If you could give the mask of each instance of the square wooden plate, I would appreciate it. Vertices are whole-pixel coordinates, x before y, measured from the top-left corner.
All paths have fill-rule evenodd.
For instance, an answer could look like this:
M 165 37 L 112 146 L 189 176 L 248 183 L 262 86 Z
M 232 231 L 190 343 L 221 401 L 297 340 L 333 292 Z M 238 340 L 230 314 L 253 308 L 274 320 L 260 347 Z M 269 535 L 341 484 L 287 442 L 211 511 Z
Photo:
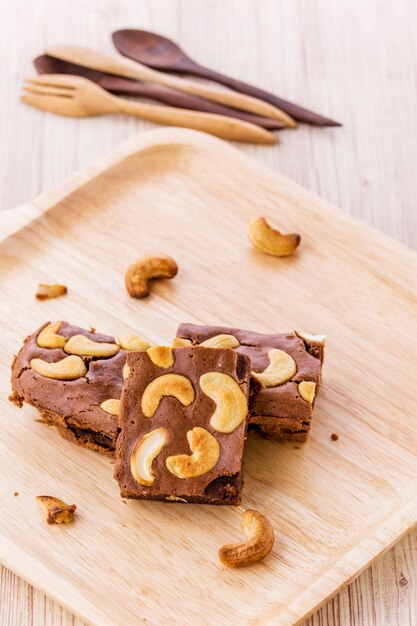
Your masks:
M 97 625 L 174 624 L 295 624 L 305 618 L 413 526 L 417 519 L 417 418 L 416 413 L 417 315 L 417 255 L 360 223 L 290 181 L 263 168 L 220 140 L 187 130 L 163 129 L 140 135 L 52 191 L 19 208 L 0 214 L 1 314 L 0 561 L 89 622 Z M 317 402 L 310 441 L 304 445 L 278 444 L 250 435 L 246 454 L 244 500 L 239 508 L 120 501 L 110 460 L 63 441 L 55 431 L 35 422 L 36 412 L 29 406 L 20 411 L 8 402 L 10 364 L 24 337 L 46 320 L 63 319 L 112 334 L 135 331 L 156 343 L 169 343 L 180 321 L 234 325 L 266 332 L 298 330 L 327 334 L 324 380 Z M 219 545 L 241 539 L 240 524 L 243 509 L 257 508 L 270 518 L 277 533 L 273 551 L 263 562 L 242 570 L 225 569 L 216 558 Z M 132 300 L 125 291 L 123 276 L 128 263 L 147 251 L 161 251 L 175 257 L 181 270 L 173 281 L 159 281 L 147 301 Z M 284 260 L 267 256 L 253 248 L 246 237 L 247 221 L 261 213 L 283 231 L 302 233 L 302 243 L 297 254 Z M 50 493 L 78 505 L 77 523 L 63 527 L 46 525 L 33 497 Z M 70 288 L 67 297 L 37 303 L 33 295 L 38 282 L 62 282 Z

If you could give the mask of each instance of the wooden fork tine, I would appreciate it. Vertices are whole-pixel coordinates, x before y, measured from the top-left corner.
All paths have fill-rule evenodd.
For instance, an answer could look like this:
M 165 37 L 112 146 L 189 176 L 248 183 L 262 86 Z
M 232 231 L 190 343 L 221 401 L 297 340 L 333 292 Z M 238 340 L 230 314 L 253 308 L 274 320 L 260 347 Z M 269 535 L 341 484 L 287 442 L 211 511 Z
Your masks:
M 58 88 L 50 86 L 46 86 L 35 84 L 22 85 L 22 89 L 30 93 L 42 95 L 48 95 L 66 98 L 70 98 L 74 96 L 74 91 L 66 88 Z
M 80 117 L 80 115 L 74 107 L 74 100 L 71 98 L 65 98 L 61 96 L 49 95 L 41 95 L 32 93 L 28 93 L 20 96 L 20 100 L 41 110 L 50 112 L 61 115 L 75 117 Z
M 76 89 L 79 83 L 77 77 L 73 76 L 58 74 L 45 74 L 24 79 L 30 83 L 46 86 L 50 86 L 58 88 Z

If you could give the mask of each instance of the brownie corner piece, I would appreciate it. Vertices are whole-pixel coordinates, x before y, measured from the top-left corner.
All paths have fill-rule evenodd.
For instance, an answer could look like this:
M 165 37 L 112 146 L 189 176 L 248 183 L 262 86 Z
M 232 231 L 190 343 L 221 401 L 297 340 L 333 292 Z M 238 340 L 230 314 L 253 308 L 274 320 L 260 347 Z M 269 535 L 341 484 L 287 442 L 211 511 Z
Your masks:
M 239 504 L 243 482 L 242 469 L 247 423 L 250 376 L 250 361 L 232 350 L 194 347 L 171 348 L 159 346 L 145 352 L 128 354 L 127 361 L 129 372 L 122 393 L 120 423 L 121 431 L 117 443 L 115 477 L 119 484 L 122 497 L 142 499 L 209 504 Z

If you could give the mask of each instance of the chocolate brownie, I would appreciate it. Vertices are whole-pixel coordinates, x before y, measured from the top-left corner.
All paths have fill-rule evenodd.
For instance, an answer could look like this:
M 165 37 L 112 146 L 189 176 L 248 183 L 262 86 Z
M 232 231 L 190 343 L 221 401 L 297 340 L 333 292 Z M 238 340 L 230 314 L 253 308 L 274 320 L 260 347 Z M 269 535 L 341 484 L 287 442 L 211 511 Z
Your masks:
M 266 437 L 277 440 L 305 441 L 308 436 L 312 416 L 314 401 L 320 384 L 325 338 L 320 335 L 310 335 L 294 332 L 283 334 L 265 334 L 227 327 L 180 324 L 174 345 L 184 345 L 188 342 L 193 345 L 220 346 L 227 346 L 250 358 L 252 370 L 253 380 L 262 385 L 259 389 L 253 388 L 254 392 L 250 398 L 249 428 L 257 431 Z
M 121 430 L 117 443 L 115 477 L 119 483 L 122 497 L 177 502 L 190 502 L 210 504 L 239 504 L 243 480 L 242 468 L 247 422 L 250 375 L 250 360 L 230 349 L 213 349 L 201 347 L 171 348 L 158 346 L 141 353 L 130 353 L 127 357 L 128 376 L 122 391 L 120 424 Z
M 9 399 L 20 407 L 25 401 L 39 410 L 42 422 L 55 426 L 64 437 L 85 447 L 114 455 L 118 432 L 118 416 L 123 378 L 122 373 L 126 358 L 126 350 L 119 345 L 114 337 L 79 328 L 63 321 L 47 323 L 26 339 L 12 366 L 12 394 Z M 135 336 L 125 336 L 117 341 L 125 347 L 138 347 Z

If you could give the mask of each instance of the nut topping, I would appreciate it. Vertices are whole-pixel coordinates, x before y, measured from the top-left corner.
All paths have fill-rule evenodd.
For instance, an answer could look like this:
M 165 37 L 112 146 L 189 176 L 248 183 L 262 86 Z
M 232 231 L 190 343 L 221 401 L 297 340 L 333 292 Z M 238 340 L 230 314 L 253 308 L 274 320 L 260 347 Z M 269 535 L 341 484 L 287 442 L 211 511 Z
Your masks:
M 223 545 L 220 549 L 218 555 L 221 562 L 225 565 L 233 568 L 246 566 L 254 563 L 265 557 L 272 549 L 274 542 L 274 532 L 271 523 L 264 515 L 257 511 L 249 508 L 244 514 L 241 526 L 243 531 L 247 538 L 246 540 L 239 543 Z
M 58 334 L 62 324 L 61 320 L 49 324 L 42 329 L 38 335 L 37 340 L 37 345 L 42 348 L 46 348 L 51 349 L 64 347 L 66 343 L 66 338 Z
M 251 221 L 248 227 L 248 234 L 252 242 L 258 249 L 267 254 L 275 256 L 287 256 L 294 253 L 300 242 L 301 238 L 299 234 L 291 234 L 283 235 L 278 231 L 270 227 L 264 217 L 258 217 Z
M 174 475 L 179 478 L 194 478 L 202 475 L 214 468 L 218 461 L 220 454 L 220 445 L 216 438 L 206 429 L 200 427 L 196 427 L 187 432 L 187 438 L 192 454 L 188 455 L 183 454 L 167 457 L 166 462 L 167 469 Z
M 155 479 L 154 473 L 152 470 L 152 464 L 157 455 L 158 455 L 167 441 L 168 431 L 164 428 L 160 428 L 149 432 L 140 439 L 135 448 L 131 456 L 131 460 L 130 467 L 133 478 L 140 484 L 144 486 L 151 486 Z
M 65 352 L 70 354 L 94 357 L 101 357 L 105 358 L 114 356 L 120 349 L 120 346 L 114 343 L 96 342 L 81 334 L 70 337 L 64 348 Z
M 191 340 L 183 338 L 178 337 L 174 337 L 172 344 L 172 347 L 175 348 L 188 347 L 193 345 Z
M 323 346 L 325 345 L 326 337 L 325 335 L 313 334 L 306 333 L 299 331 L 294 331 L 297 336 L 303 340 L 309 343 L 315 343 L 319 345 Z
M 186 407 L 193 402 L 195 398 L 195 392 L 191 382 L 188 378 L 182 375 L 174 374 L 165 374 L 154 379 L 147 385 L 142 396 L 141 405 L 142 411 L 146 417 L 153 417 L 157 410 L 161 399 L 165 396 L 170 396 L 174 397 L 178 400 Z
M 200 378 L 200 386 L 203 392 L 216 403 L 216 408 L 210 420 L 210 425 L 219 432 L 224 433 L 232 433 L 245 419 L 248 412 L 248 404 L 245 395 L 236 380 L 229 375 L 218 372 L 211 372 L 203 374 Z
M 268 356 L 270 363 L 266 369 L 262 372 L 252 372 L 254 377 L 262 383 L 266 387 L 271 387 L 283 384 L 292 378 L 295 374 L 297 370 L 296 364 L 293 358 L 286 352 L 279 349 L 272 349 L 268 351 Z
M 142 257 L 128 267 L 125 276 L 125 282 L 126 288 L 130 296 L 137 298 L 147 297 L 150 292 L 148 282 L 153 279 L 160 278 L 172 278 L 177 274 L 178 268 L 177 264 L 171 257 L 165 256 L 150 256 L 148 257 Z
M 73 522 L 74 513 L 77 508 L 75 504 L 71 505 L 68 505 L 60 499 L 50 496 L 36 496 L 36 500 L 42 508 L 44 512 L 46 520 L 49 524 L 57 523 L 57 524 Z
M 163 368 L 167 368 L 171 367 L 174 363 L 174 358 L 173 353 L 171 347 L 165 346 L 153 346 L 147 350 L 147 353 L 152 362 L 159 367 Z
M 311 404 L 314 400 L 316 385 L 316 383 L 308 381 L 303 381 L 298 384 L 298 390 L 300 395 L 303 399 Z
M 109 399 L 104 401 L 100 404 L 100 408 L 104 411 L 114 416 L 118 417 L 120 414 L 120 400 L 116 399 Z
M 37 299 L 43 300 L 46 299 L 54 298 L 58 297 L 67 293 L 67 287 L 63 285 L 57 284 L 39 284 L 35 295 Z
M 129 376 L 131 371 L 130 367 L 126 362 L 123 367 L 122 372 L 122 377 L 125 382 Z
M 239 347 L 240 343 L 237 338 L 232 335 L 228 334 L 221 334 L 210 338 L 204 341 L 199 344 L 201 346 L 215 348 L 234 348 Z
M 32 359 L 30 362 L 30 367 L 39 374 L 48 378 L 63 380 L 73 380 L 85 376 L 87 372 L 86 365 L 81 357 L 72 355 L 54 363 L 50 363 L 39 358 Z
M 130 334 L 125 334 L 117 337 L 117 342 L 122 349 L 130 351 L 143 351 L 147 350 L 150 346 L 149 342 L 148 342 L 141 337 L 137 335 Z

